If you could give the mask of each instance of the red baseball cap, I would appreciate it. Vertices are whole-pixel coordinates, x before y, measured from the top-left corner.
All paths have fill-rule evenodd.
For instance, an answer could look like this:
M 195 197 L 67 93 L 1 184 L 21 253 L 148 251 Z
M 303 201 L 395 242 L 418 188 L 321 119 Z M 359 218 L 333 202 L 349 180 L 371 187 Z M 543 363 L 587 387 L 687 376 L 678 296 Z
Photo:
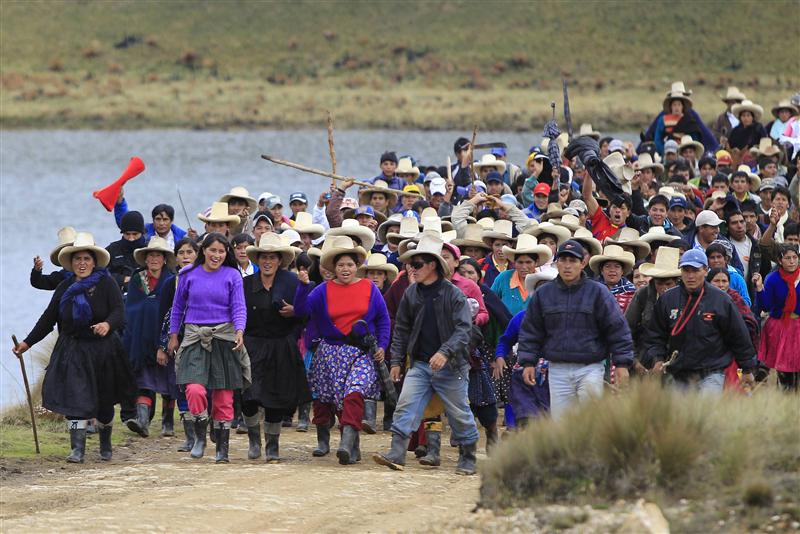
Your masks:
M 535 187 L 533 191 L 534 195 L 541 194 L 546 196 L 550 196 L 549 195 L 551 191 L 551 187 L 548 184 L 544 183 L 540 183 L 535 186 Z

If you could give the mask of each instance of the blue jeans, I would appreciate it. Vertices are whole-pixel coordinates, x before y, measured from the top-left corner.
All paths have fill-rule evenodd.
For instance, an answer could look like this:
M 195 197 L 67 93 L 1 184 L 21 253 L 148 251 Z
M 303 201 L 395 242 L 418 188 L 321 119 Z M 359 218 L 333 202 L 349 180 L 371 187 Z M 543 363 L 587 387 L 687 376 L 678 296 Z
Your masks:
M 549 367 L 550 412 L 553 418 L 557 420 L 563 416 L 566 411 L 579 402 L 585 401 L 593 397 L 598 397 L 603 394 L 605 369 L 603 361 L 590 364 L 560 363 L 551 361 Z
M 675 383 L 681 390 L 688 390 L 692 388 L 696 388 L 701 393 L 705 394 L 720 395 L 723 393 L 725 377 L 723 371 L 717 371 L 709 374 L 695 383 L 691 383 L 682 381 L 675 381 Z
M 451 443 L 455 445 L 466 445 L 476 443 L 479 436 L 474 417 L 469 406 L 467 373 L 463 372 L 463 379 L 447 365 L 438 372 L 433 372 L 428 363 L 416 361 L 405 377 L 401 393 L 393 417 L 391 431 L 408 439 L 412 432 L 418 429 L 425 409 L 434 392 L 438 394 L 444 404 L 449 423 L 452 429 Z

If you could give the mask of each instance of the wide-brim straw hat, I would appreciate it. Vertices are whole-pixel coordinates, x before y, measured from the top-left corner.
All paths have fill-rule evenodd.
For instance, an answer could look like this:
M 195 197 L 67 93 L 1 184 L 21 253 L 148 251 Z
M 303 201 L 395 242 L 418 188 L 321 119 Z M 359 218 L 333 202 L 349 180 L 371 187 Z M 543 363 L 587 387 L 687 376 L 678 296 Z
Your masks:
M 654 161 L 651 155 L 647 152 L 644 152 L 639 155 L 637 160 L 634 164 L 634 169 L 636 170 L 653 169 L 657 176 L 662 174 L 664 170 L 664 166 L 660 163 Z
M 627 275 L 632 271 L 636 261 L 634 254 L 624 250 L 621 246 L 612 244 L 605 247 L 602 254 L 589 258 L 589 266 L 596 274 L 600 274 L 603 264 L 609 261 L 615 261 L 621 264 L 623 268 L 623 275 Z
M 623 245 L 634 249 L 635 260 L 639 261 L 647 257 L 651 250 L 649 243 L 641 240 L 639 232 L 631 227 L 624 227 L 618 231 L 615 237 L 606 239 L 604 245 L 614 244 L 617 245 Z
M 71 258 L 74 253 L 84 251 L 89 251 L 95 254 L 96 261 L 96 267 L 103 268 L 109 264 L 110 260 L 110 253 L 105 249 L 96 245 L 93 235 L 87 232 L 77 232 L 73 244 L 63 247 L 58 255 L 58 264 L 65 270 L 72 272 Z
M 302 234 L 306 234 L 310 235 L 312 239 L 316 239 L 322 236 L 325 232 L 324 227 L 320 224 L 314 224 L 312 214 L 305 212 L 298 212 L 295 217 L 294 230 Z
M 330 245 L 322 254 L 320 261 L 320 265 L 325 269 L 332 272 L 336 271 L 334 261 L 336 257 L 342 254 L 354 254 L 357 258 L 356 264 L 360 267 L 366 260 L 367 256 L 367 252 L 363 247 L 355 245 L 351 238 L 345 235 L 340 235 L 336 236 L 329 236 L 326 242 L 330 241 Z
M 400 228 L 395 231 L 386 233 L 384 242 L 393 245 L 397 245 L 402 241 L 408 239 L 415 238 L 421 229 L 419 224 L 415 217 L 401 217 L 400 224 Z
M 412 174 L 416 177 L 419 177 L 420 171 L 418 167 L 414 166 L 410 158 L 401 158 L 398 162 L 395 172 L 396 175 L 405 174 Z
M 166 240 L 158 236 L 152 236 L 145 247 L 134 250 L 133 255 L 134 259 L 139 266 L 146 267 L 146 257 L 149 252 L 158 252 L 163 253 L 166 261 L 166 265 L 170 268 L 174 268 L 177 263 L 174 252 L 169 246 Z
M 666 114 L 671 112 L 670 106 L 671 101 L 676 99 L 684 101 L 684 113 L 693 106 L 693 102 L 690 97 L 693 92 L 685 90 L 684 82 L 680 81 L 672 82 L 670 91 L 668 91 L 666 96 L 662 103 L 663 110 Z
M 387 243 L 387 234 L 390 228 L 399 227 L 401 225 L 401 221 L 404 216 L 400 213 L 396 213 L 389 216 L 384 222 L 379 224 L 378 228 L 376 231 L 377 238 L 380 243 Z
M 731 102 L 740 102 L 746 99 L 745 94 L 740 91 L 737 86 L 729 86 L 725 95 L 720 96 L 721 100 L 726 103 Z
M 587 123 L 581 124 L 579 129 L 578 136 L 586 136 L 591 137 L 599 141 L 601 136 L 600 132 L 594 130 L 591 124 Z
M 386 256 L 380 253 L 375 253 L 370 255 L 366 262 L 358 268 L 358 277 L 366 277 L 367 271 L 374 270 L 385 272 L 390 283 L 394 281 L 398 275 L 399 272 L 396 266 L 388 262 Z
M 611 170 L 618 179 L 623 187 L 628 186 L 626 190 L 630 193 L 630 182 L 632 181 L 635 172 L 633 166 L 626 162 L 624 156 L 620 153 L 615 151 L 611 153 L 602 160 Z
M 256 211 L 258 205 L 258 201 L 252 197 L 247 189 L 241 186 L 236 186 L 231 189 L 230 192 L 221 196 L 218 202 L 228 203 L 231 198 L 239 198 L 245 200 L 247 203 L 250 214 Z
M 464 237 L 453 239 L 451 243 L 463 249 L 465 247 L 475 247 L 483 249 L 488 251 L 492 249 L 482 240 L 483 227 L 476 223 L 466 225 L 463 236 Z
M 682 192 L 675 189 L 671 186 L 663 186 L 658 189 L 658 194 L 666 197 L 669 199 L 676 197 L 686 199 L 686 195 Z
M 754 122 L 759 122 L 763 114 L 763 107 L 754 103 L 750 100 L 744 100 L 740 103 L 736 104 L 732 106 L 731 110 L 732 114 L 738 118 L 740 118 L 741 113 L 745 111 L 749 111 L 753 114 L 754 118 Z
M 445 276 L 449 276 L 450 272 L 450 268 L 447 262 L 442 258 L 441 254 L 444 243 L 440 236 L 432 232 L 423 234 L 419 241 L 413 249 L 409 249 L 399 256 L 399 260 L 403 263 L 409 263 L 415 257 L 419 255 L 426 254 L 433 256 L 442 268 Z
M 792 104 L 790 100 L 781 100 L 778 104 L 771 109 L 772 116 L 778 119 L 778 114 L 780 110 L 784 109 L 789 110 L 792 116 L 798 115 L 798 108 Z
M 484 154 L 478 162 L 473 164 L 473 168 L 479 173 L 483 167 L 495 167 L 501 176 L 505 171 L 507 166 L 505 162 L 497 159 L 495 155 L 491 154 Z
M 437 219 L 441 222 L 441 226 L 443 231 L 449 231 L 455 229 L 451 221 L 443 219 L 440 217 L 435 209 L 431 207 L 427 207 L 421 212 L 420 217 L 421 225 L 428 219 Z
M 50 260 L 54 265 L 59 266 L 58 256 L 61 250 L 65 247 L 73 244 L 76 236 L 76 230 L 72 227 L 69 226 L 61 228 L 58 232 L 58 245 L 50 252 Z
M 234 224 L 240 222 L 240 217 L 237 215 L 230 215 L 228 212 L 228 204 L 225 202 L 214 202 L 212 205 L 208 215 L 198 214 L 196 218 L 205 223 L 225 223 Z
M 649 244 L 656 242 L 662 242 L 669 243 L 681 239 L 681 237 L 666 233 L 665 229 L 661 226 L 651 226 L 646 233 L 641 236 L 641 240 Z
M 546 212 L 541 216 L 542 222 L 547 221 L 552 219 L 559 218 L 567 213 L 562 206 L 558 203 L 548 203 Z
M 644 263 L 640 265 L 639 270 L 641 274 L 653 278 L 678 278 L 682 275 L 679 266 L 680 250 L 673 247 L 660 247 L 656 254 L 655 263 Z
M 535 292 L 536 286 L 540 281 L 553 281 L 558 275 L 558 270 L 552 267 L 544 267 L 526 276 L 524 281 L 525 287 L 528 293 L 531 294 Z
M 582 226 L 579 218 L 574 215 L 569 213 L 565 213 L 564 215 L 557 219 L 551 219 L 550 222 L 562 226 L 566 227 L 570 232 L 574 232 Z
M 290 245 L 285 243 L 277 234 L 270 232 L 265 232 L 261 237 L 257 245 L 252 245 L 247 247 L 246 252 L 248 257 L 253 264 L 258 264 L 258 256 L 262 253 L 273 253 L 281 255 L 281 266 L 284 268 L 288 267 L 294 260 L 296 255 L 296 249 Z
M 696 141 L 689 135 L 684 135 L 681 139 L 678 149 L 679 154 L 686 148 L 694 148 L 698 159 L 703 155 L 704 151 L 704 147 L 701 142 Z
M 535 256 L 535 265 L 538 267 L 546 263 L 552 259 L 553 254 L 551 248 L 545 245 L 540 245 L 535 237 L 527 234 L 520 234 L 514 247 L 503 246 L 502 250 L 505 256 L 509 261 L 513 262 L 518 255 L 526 255 Z
M 540 235 L 547 234 L 555 236 L 557 241 L 557 246 L 561 245 L 571 237 L 572 233 L 567 227 L 550 222 L 544 222 L 527 228 L 522 232 L 525 234 L 532 235 L 538 239 L 541 239 Z
M 376 180 L 371 187 L 366 187 L 358 191 L 358 201 L 360 205 L 369 205 L 372 193 L 380 193 L 385 195 L 387 199 L 387 204 L 390 211 L 397 204 L 398 198 L 398 194 L 389 190 L 388 183 L 382 180 Z
M 512 221 L 500 219 L 493 221 L 493 226 L 491 230 L 484 230 L 482 233 L 482 240 L 488 247 L 492 248 L 492 242 L 497 239 L 504 240 L 515 243 L 517 238 L 513 237 L 513 225 Z M 482 226 L 480 219 L 477 223 Z
M 361 225 L 354 219 L 344 219 L 340 227 L 332 228 L 328 231 L 327 236 L 329 237 L 340 236 L 354 237 L 358 239 L 363 247 L 368 250 L 371 250 L 374 246 L 376 237 L 373 231 L 366 227 Z
M 747 174 L 749 182 L 750 190 L 755 193 L 760 188 L 762 181 L 760 177 L 757 174 L 753 173 L 749 166 L 745 165 L 740 165 L 735 172 L 743 172 Z
M 602 243 L 594 237 L 590 230 L 582 227 L 577 229 L 571 238 L 571 239 L 576 241 L 583 245 L 586 250 L 588 250 L 591 256 L 602 254 Z
M 780 155 L 780 148 L 774 144 L 771 137 L 764 137 L 759 140 L 759 144 L 757 146 L 751 147 L 750 152 L 754 157 L 763 156 L 772 157 Z

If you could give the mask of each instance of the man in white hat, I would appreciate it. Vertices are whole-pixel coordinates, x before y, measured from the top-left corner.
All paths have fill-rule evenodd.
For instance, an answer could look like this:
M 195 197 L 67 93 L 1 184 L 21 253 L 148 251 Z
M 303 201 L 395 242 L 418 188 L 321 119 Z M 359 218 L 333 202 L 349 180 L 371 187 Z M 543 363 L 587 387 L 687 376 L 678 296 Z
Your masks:
M 741 103 L 746 97 L 736 86 L 729 86 L 727 92 L 721 99 L 726 104 L 726 108 L 716 119 L 712 126 L 712 131 L 717 139 L 722 143 L 722 138 L 727 137 L 731 130 L 739 124 L 739 119 L 730 111 L 733 105 Z
M 52 291 L 61 283 L 68 274 L 67 270 L 63 268 L 45 275 L 43 273 L 44 261 L 37 255 L 33 260 L 34 265 L 31 271 L 30 278 L 31 286 L 37 289 Z M 55 265 L 60 266 L 58 262 L 58 254 L 64 248 L 73 244 L 76 234 L 75 228 L 69 226 L 60 229 L 58 233 L 59 244 L 51 252 L 50 256 L 51 262 Z

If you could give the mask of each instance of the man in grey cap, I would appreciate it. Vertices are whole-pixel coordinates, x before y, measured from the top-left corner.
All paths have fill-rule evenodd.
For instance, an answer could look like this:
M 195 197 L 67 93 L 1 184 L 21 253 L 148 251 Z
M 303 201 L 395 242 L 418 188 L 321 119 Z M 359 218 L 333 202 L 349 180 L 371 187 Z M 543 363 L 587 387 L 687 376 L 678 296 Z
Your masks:
M 678 144 L 676 140 L 670 139 L 664 143 L 664 157 L 665 163 L 669 163 L 675 161 L 679 158 L 678 153 Z

